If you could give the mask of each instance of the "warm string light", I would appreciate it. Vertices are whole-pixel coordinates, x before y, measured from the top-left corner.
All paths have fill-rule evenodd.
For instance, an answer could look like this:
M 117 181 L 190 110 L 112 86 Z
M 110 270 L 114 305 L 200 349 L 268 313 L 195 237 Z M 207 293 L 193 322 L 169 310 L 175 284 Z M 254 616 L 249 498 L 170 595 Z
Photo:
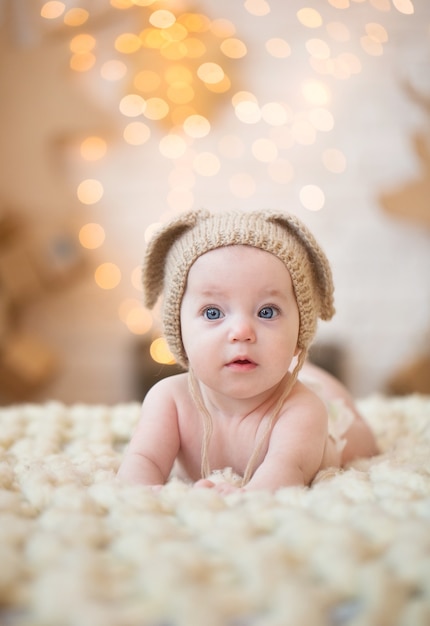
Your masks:
M 236 29 L 230 21 L 224 19 L 212 20 L 200 13 L 187 12 L 176 15 L 171 11 L 159 9 L 147 12 L 147 25 L 139 32 L 126 32 L 117 36 L 114 43 L 116 52 L 130 59 L 128 66 L 137 69 L 131 79 L 130 92 L 125 97 L 140 98 L 141 107 L 138 113 L 150 120 L 163 123 L 167 128 L 189 125 L 189 119 L 196 115 L 208 120 L 231 87 L 235 70 L 231 62 L 245 56 L 247 51 L 244 42 L 234 36 Z M 121 103 L 121 113 L 132 116 L 138 114 L 134 108 L 128 111 L 127 100 Z
M 239 86 L 238 65 L 248 54 L 247 44 L 239 36 L 237 26 L 227 19 L 211 19 L 201 12 L 176 12 L 171 6 L 164 8 L 153 0 L 110 0 L 111 10 L 135 12 L 136 22 L 144 25 L 140 30 L 121 32 L 115 38 L 113 46 L 114 57 L 103 62 L 97 58 L 97 37 L 86 30 L 90 12 L 79 8 L 67 9 L 67 2 L 49 1 L 42 6 L 41 15 L 46 20 L 61 20 L 72 29 L 70 68 L 77 72 L 97 72 L 108 84 L 128 80 L 128 88 L 117 105 L 124 120 L 123 139 L 129 146 L 139 147 L 157 140 L 159 155 L 172 163 L 172 168 L 168 180 L 167 204 L 174 213 L 194 207 L 194 189 L 199 178 L 218 177 L 222 169 L 222 163 L 239 164 L 246 153 L 252 156 L 274 185 L 287 186 L 297 177 L 289 152 L 294 148 L 315 146 L 320 135 L 330 133 L 336 125 L 331 109 L 334 99 L 333 80 L 346 81 L 361 73 L 364 66 L 356 47 L 366 57 L 377 57 L 383 54 L 389 35 L 378 19 L 365 23 L 356 45 L 345 17 L 354 4 L 364 2 L 381 16 L 394 9 L 407 16 L 414 12 L 412 0 L 325 0 L 331 12 L 338 11 L 338 19 L 326 21 L 321 3 L 298 10 L 295 16 L 297 28 L 302 29 L 309 71 L 295 87 L 294 98 L 290 101 L 263 99 Z M 133 334 L 144 334 L 153 330 L 154 318 L 135 298 L 120 303 L 119 316 Z M 291 63 L 292 42 L 281 36 L 268 37 L 260 53 L 271 58 L 277 72 L 283 62 Z M 239 199 L 248 199 L 256 193 L 257 183 L 251 172 L 238 170 L 229 175 L 227 182 L 231 195 Z M 216 145 L 204 146 L 205 139 L 211 138 L 219 106 L 229 106 L 239 129 L 218 138 Z M 89 177 L 78 184 L 77 197 L 86 206 L 96 205 L 103 199 L 104 187 L 101 181 Z M 320 161 L 323 168 L 332 175 L 341 175 L 347 168 L 346 156 L 336 146 L 322 149 Z M 302 206 L 310 211 L 320 211 L 325 205 L 325 193 L 316 183 L 302 185 L 298 193 Z M 89 223 L 82 226 L 78 237 L 82 246 L 88 249 L 102 248 L 106 240 L 106 234 L 101 224 Z M 114 263 L 106 262 L 97 267 L 95 281 L 103 289 L 113 289 L 121 282 L 121 271 Z M 89 137 L 81 143 L 81 157 L 89 163 L 103 158 L 109 148 L 105 139 L 98 137 Z M 245 0 L 242 8 L 254 19 L 262 19 L 272 12 L 267 0 Z M 152 357 L 160 363 L 172 362 L 167 347 L 158 341 L 151 348 Z M 140 291 L 140 268 L 135 268 L 130 279 L 135 289 Z M 155 140 L 154 125 L 165 129 L 165 135 Z M 241 125 L 249 129 L 249 139 L 244 140 Z M 159 224 L 153 224 L 146 230 L 146 239 Z

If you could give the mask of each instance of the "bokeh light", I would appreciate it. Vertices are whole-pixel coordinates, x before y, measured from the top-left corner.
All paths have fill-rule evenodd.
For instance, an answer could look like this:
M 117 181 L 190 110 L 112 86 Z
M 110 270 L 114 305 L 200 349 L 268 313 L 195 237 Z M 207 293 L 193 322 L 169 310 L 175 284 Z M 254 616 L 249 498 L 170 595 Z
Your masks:
M 169 349 L 167 344 L 164 338 L 161 337 L 156 339 L 151 343 L 150 348 L 150 354 L 153 360 L 158 363 L 163 364 L 174 364 L 175 360 Z
M 372 56 L 381 56 L 383 53 L 383 46 L 380 41 L 375 41 L 371 36 L 368 35 L 361 37 L 360 42 L 361 46 L 366 53 Z
M 414 13 L 414 8 L 412 3 L 411 0 L 392 0 L 394 7 L 400 12 L 407 15 L 410 15 Z
M 202 152 L 195 157 L 193 161 L 193 168 L 196 173 L 202 176 L 208 177 L 216 175 L 219 172 L 221 165 L 219 158 L 213 153 L 209 152 Z
M 314 38 L 310 39 L 306 42 L 306 48 L 310 55 L 318 59 L 329 59 L 331 54 L 329 45 L 325 41 L 321 39 Z
M 105 290 L 113 289 L 118 286 L 121 280 L 121 272 L 118 266 L 111 262 L 105 262 L 97 267 L 94 274 L 95 281 L 97 285 L 101 288 Z
M 125 54 L 132 54 L 138 51 L 142 45 L 142 41 L 138 36 L 133 33 L 123 33 L 116 38 L 114 45 L 115 49 L 119 52 Z
M 46 2 L 42 7 L 40 13 L 43 18 L 48 19 L 55 19 L 59 17 L 64 13 L 65 9 L 65 3 L 57 1 L 51 0 L 53 1 Z
M 272 126 L 282 126 L 288 122 L 289 116 L 289 112 L 286 107 L 282 104 L 278 102 L 269 102 L 261 107 L 261 115 L 263 120 L 267 123 Z
M 176 159 L 180 157 L 185 153 L 187 146 L 186 142 L 180 135 L 172 133 L 162 138 L 159 144 L 159 149 L 162 155 L 170 159 Z
M 327 104 L 330 100 L 330 93 L 328 87 L 321 82 L 317 80 L 310 80 L 302 83 L 302 92 L 306 101 L 310 104 L 314 106 L 323 106 Z
M 81 227 L 79 234 L 79 240 L 81 244 L 84 248 L 91 249 L 95 249 L 100 247 L 103 243 L 105 239 L 105 230 L 100 224 L 96 223 L 88 223 Z
M 140 146 L 147 142 L 150 138 L 151 134 L 150 128 L 144 122 L 132 122 L 127 124 L 123 132 L 124 139 L 128 144 L 136 146 Z
M 231 38 L 236 32 L 236 28 L 234 24 L 229 20 L 225 18 L 216 18 L 210 22 L 210 30 L 216 37 L 224 39 L 225 38 Z
M 344 172 L 346 168 L 346 157 L 341 151 L 337 149 L 332 148 L 324 150 L 322 156 L 322 160 L 324 165 L 328 171 L 339 174 Z
M 349 41 L 351 37 L 350 31 L 348 27 L 342 22 L 333 21 L 327 24 L 326 29 L 330 37 L 337 42 L 344 43 Z
M 80 152 L 83 159 L 87 161 L 96 161 L 104 157 L 107 151 L 107 144 L 106 140 L 100 137 L 96 136 L 90 136 L 85 139 L 81 144 L 80 148 Z
M 183 127 L 186 134 L 191 137 L 196 138 L 202 138 L 206 136 L 210 133 L 211 127 L 209 120 L 205 117 L 201 115 L 190 115 L 184 122 Z
M 291 54 L 291 48 L 287 41 L 281 38 L 275 38 L 270 38 L 266 43 L 266 49 L 271 56 L 281 59 L 289 57 Z
M 170 11 L 161 9 L 155 11 L 151 14 L 149 18 L 149 22 L 154 26 L 161 29 L 166 29 L 173 25 L 176 21 L 176 16 Z
M 254 141 L 252 145 L 252 153 L 255 158 L 259 161 L 268 163 L 275 161 L 278 155 L 278 149 L 275 143 L 269 139 L 261 138 Z
M 70 45 L 70 49 L 73 53 L 78 54 L 83 54 L 88 53 L 93 50 L 96 44 L 96 39 L 91 35 L 87 33 L 81 33 L 72 38 Z
M 324 205 L 325 201 L 325 197 L 324 193 L 320 187 L 313 184 L 303 186 L 299 193 L 300 201 L 305 208 L 311 211 L 318 211 L 322 209 Z
M 391 11 L 391 4 L 390 0 L 369 0 L 370 5 L 382 12 L 387 12 Z
M 90 52 L 86 53 L 78 53 L 73 55 L 70 60 L 70 68 L 77 72 L 87 72 L 93 68 L 96 62 L 96 58 L 94 54 Z
M 239 39 L 235 38 L 228 38 L 223 41 L 220 47 L 221 51 L 228 57 L 234 59 L 238 59 L 244 57 L 247 53 L 247 48 L 243 41 Z
M 318 28 L 322 25 L 323 21 L 321 16 L 319 12 L 315 9 L 311 8 L 302 8 L 297 13 L 297 17 L 300 23 L 309 28 Z
M 76 7 L 69 10 L 65 13 L 64 18 L 64 24 L 68 26 L 75 27 L 80 26 L 88 21 L 89 17 L 89 13 L 86 9 Z
M 103 79 L 109 81 L 118 81 L 122 79 L 126 75 L 127 71 L 127 67 L 125 63 L 116 59 L 104 62 L 101 68 L 100 73 Z
M 131 283 L 134 288 L 135 289 L 140 292 L 142 291 L 142 267 L 140 266 L 136 266 L 131 273 L 130 279 Z M 148 240 L 145 236 L 145 240 L 148 241 Z M 149 228 L 148 231 L 149 233 Z
M 144 109 L 144 114 L 146 118 L 153 120 L 161 120 L 167 116 L 169 112 L 169 106 L 166 101 L 161 98 L 157 97 L 153 97 L 146 100 L 146 105 Z
M 153 326 L 153 318 L 150 312 L 139 303 L 138 303 L 133 306 L 127 306 L 127 312 L 125 312 L 126 305 L 123 304 L 120 310 L 120 316 L 130 331 L 132 333 L 136 335 L 142 335 L 150 331 Z
M 234 110 L 237 117 L 240 121 L 246 124 L 255 124 L 260 121 L 261 117 L 261 111 L 259 106 L 257 102 L 249 100 L 245 100 L 240 102 L 235 106 Z
M 219 83 L 223 80 L 224 76 L 224 72 L 221 66 L 216 63 L 211 62 L 207 62 L 200 65 L 197 70 L 197 75 L 204 83 L 213 84 Z
M 147 106 L 147 103 L 144 98 L 137 94 L 128 94 L 122 98 L 119 105 L 119 109 L 122 114 L 128 117 L 137 117 L 144 113 Z
M 102 184 L 99 180 L 93 179 L 86 179 L 80 183 L 77 189 L 77 194 L 78 198 L 83 204 L 88 205 L 96 204 L 103 197 L 104 189 Z
M 388 40 L 388 34 L 385 28 L 379 23 L 372 22 L 366 24 L 365 28 L 367 35 L 373 39 L 382 43 L 386 43 Z
M 160 75 L 156 72 L 152 70 L 140 70 L 135 76 L 133 82 L 134 86 L 140 91 L 144 93 L 150 93 L 156 90 L 160 86 L 162 79 Z
M 350 0 L 328 0 L 330 5 L 338 9 L 345 9 L 349 8 L 350 4 Z
M 257 16 L 264 16 L 270 13 L 270 6 L 266 0 L 246 0 L 244 3 L 245 8 L 247 9 L 250 14 Z
M 121 301 L 118 310 L 119 318 L 124 322 L 126 322 L 127 317 L 133 309 L 142 308 L 142 302 L 136 298 L 126 298 Z
M 322 108 L 314 108 L 309 113 L 309 120 L 316 130 L 327 132 L 331 131 L 334 126 L 334 120 L 333 116 L 329 110 Z

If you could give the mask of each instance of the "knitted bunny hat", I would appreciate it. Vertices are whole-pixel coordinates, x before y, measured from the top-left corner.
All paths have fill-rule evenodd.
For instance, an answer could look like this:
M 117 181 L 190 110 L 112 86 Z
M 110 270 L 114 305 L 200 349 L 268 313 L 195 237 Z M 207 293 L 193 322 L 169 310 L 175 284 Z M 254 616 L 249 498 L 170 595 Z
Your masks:
M 246 245 L 264 250 L 278 257 L 285 265 L 291 276 L 300 318 L 298 348 L 306 352 L 315 334 L 318 318 L 329 320 L 334 314 L 332 274 L 327 258 L 306 226 L 295 216 L 281 212 L 268 211 L 230 211 L 211 214 L 207 211 L 199 210 L 183 213 L 160 229 L 148 244 L 143 265 L 144 304 L 150 309 L 155 305 L 160 294 L 164 293 L 163 315 L 164 333 L 171 352 L 179 364 L 187 369 L 188 361 L 181 338 L 180 310 L 190 268 L 197 258 L 209 251 L 222 247 L 236 245 Z

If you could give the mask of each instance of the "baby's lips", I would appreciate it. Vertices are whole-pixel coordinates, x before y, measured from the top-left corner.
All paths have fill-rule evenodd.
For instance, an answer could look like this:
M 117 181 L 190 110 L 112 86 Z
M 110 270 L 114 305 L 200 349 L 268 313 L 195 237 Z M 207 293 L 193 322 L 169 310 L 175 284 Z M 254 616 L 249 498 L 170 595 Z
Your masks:
M 227 365 L 231 365 L 235 364 L 240 365 L 256 365 L 256 364 L 253 360 L 246 357 L 238 357 L 234 359 L 227 363 Z

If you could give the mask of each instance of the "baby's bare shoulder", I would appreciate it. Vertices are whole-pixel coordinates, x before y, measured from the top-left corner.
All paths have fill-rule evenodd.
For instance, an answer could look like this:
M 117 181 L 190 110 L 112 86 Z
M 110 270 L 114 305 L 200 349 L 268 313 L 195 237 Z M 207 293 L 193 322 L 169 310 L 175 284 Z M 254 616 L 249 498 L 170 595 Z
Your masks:
M 181 402 L 188 392 L 187 374 L 183 373 L 166 377 L 160 380 L 151 387 L 147 393 L 144 399 L 143 405 L 166 404 L 172 403 L 177 404 Z
M 328 414 L 326 405 L 319 395 L 302 383 L 298 381 L 287 399 L 284 405 L 279 418 L 276 424 L 276 430 L 281 430 L 286 429 L 289 433 L 289 437 L 293 431 L 300 437 L 306 436 L 313 436 L 320 437 L 327 433 L 328 425 Z
M 326 405 L 320 396 L 312 389 L 305 384 L 299 381 L 297 381 L 293 389 L 284 406 L 284 408 L 289 415 L 297 413 L 302 415 L 305 414 L 319 416 L 321 415 L 327 417 L 327 412 Z
M 270 451 L 277 452 L 281 451 L 284 457 L 289 459 L 291 463 L 296 463 L 301 470 L 307 485 L 320 467 L 323 457 L 328 435 L 328 414 L 325 404 L 316 393 L 301 383 L 297 383 L 285 404 L 279 419 L 274 427 L 269 446 Z
M 153 385 L 147 393 L 159 393 L 168 392 L 171 390 L 179 391 L 182 387 L 188 387 L 188 375 L 185 371 L 184 373 L 176 374 L 162 378 Z

